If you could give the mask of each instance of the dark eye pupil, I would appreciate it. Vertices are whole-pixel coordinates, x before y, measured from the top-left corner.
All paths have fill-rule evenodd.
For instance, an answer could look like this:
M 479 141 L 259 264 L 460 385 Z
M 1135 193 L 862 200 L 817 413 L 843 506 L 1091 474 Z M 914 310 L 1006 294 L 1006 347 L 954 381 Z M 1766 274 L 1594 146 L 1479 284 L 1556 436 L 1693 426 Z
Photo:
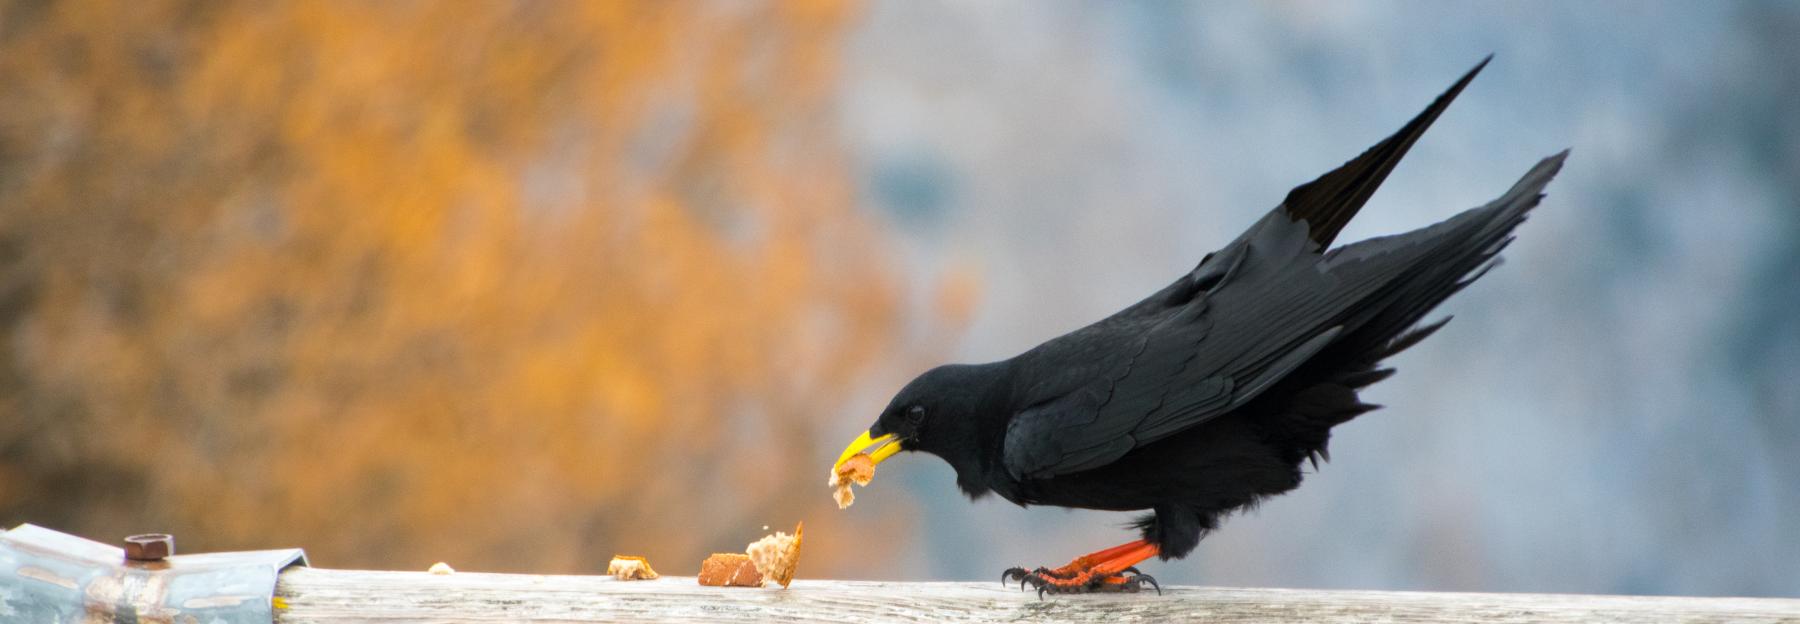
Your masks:
M 921 419 L 925 413 L 925 408 L 921 406 L 913 406 L 909 411 L 909 415 L 915 422 Z

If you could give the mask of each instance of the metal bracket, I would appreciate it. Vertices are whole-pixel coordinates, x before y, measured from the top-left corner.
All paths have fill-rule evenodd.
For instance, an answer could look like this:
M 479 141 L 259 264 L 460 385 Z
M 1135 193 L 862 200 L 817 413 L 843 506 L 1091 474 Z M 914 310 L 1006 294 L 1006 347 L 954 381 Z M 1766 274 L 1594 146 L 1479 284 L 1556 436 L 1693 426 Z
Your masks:
M 308 566 L 303 550 L 293 549 L 169 556 L 149 561 L 128 560 L 124 549 L 28 524 L 0 533 L 0 622 L 68 623 L 91 622 L 242 624 L 266 624 L 272 622 L 275 584 L 280 571 L 292 565 Z

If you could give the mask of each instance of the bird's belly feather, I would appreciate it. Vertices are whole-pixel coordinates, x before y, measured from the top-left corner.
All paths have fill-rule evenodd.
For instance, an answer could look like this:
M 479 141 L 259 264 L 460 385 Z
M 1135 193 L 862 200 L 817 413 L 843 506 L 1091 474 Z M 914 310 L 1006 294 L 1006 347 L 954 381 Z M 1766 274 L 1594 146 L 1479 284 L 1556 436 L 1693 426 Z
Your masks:
M 995 488 L 1015 503 L 1120 511 L 1178 505 L 1204 512 L 1227 511 L 1257 498 L 1289 490 L 1299 484 L 1299 466 L 1282 460 L 1282 452 L 1267 443 L 1246 414 L 1237 411 L 1128 453 L 1119 460 L 1096 469 L 1049 478 L 1020 481 L 1011 491 Z

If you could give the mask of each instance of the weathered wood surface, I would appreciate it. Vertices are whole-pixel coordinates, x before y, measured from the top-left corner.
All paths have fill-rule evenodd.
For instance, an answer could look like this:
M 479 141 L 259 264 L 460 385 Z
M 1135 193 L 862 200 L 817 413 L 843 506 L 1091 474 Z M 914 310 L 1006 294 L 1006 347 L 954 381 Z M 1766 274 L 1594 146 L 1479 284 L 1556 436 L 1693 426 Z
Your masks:
M 386 572 L 293 568 L 283 573 L 277 587 L 276 623 L 298 623 L 692 621 L 717 622 L 965 622 L 988 621 L 1093 622 L 1179 621 L 1234 622 L 1581 622 L 1800 622 L 1800 600 L 1784 599 L 1343 591 L 1185 587 L 1166 588 L 1164 594 L 1049 596 L 1044 599 L 998 583 L 904 583 L 798 580 L 788 589 L 702 587 L 691 577 L 665 577 L 652 581 L 617 581 L 608 577 L 459 573 Z

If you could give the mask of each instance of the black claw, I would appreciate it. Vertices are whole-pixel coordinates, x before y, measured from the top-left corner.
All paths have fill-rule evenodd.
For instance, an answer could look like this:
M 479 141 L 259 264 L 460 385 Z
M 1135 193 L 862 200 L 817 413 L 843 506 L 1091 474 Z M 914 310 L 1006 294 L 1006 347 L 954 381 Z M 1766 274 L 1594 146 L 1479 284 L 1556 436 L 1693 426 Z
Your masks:
M 1087 582 L 1078 585 L 1066 584 L 1072 577 L 1063 577 L 1046 568 L 1041 567 L 1029 572 L 1020 567 L 1010 568 L 1002 572 L 1002 584 L 1008 584 L 1015 579 L 1019 581 L 1022 592 L 1028 585 L 1036 589 L 1040 601 L 1048 594 L 1107 592 L 1121 592 L 1138 593 L 1146 583 L 1161 595 L 1161 587 L 1152 576 L 1142 574 L 1134 565 L 1116 574 L 1092 575 Z
M 1021 590 L 1023 587 L 1023 580 L 1027 573 L 1022 567 L 1013 567 L 1002 572 L 1002 585 L 1009 585 L 1015 575 L 1021 582 Z
M 1153 587 L 1159 596 L 1161 593 L 1160 586 L 1152 576 L 1139 574 L 1131 578 L 1135 586 L 1140 587 L 1146 583 Z

